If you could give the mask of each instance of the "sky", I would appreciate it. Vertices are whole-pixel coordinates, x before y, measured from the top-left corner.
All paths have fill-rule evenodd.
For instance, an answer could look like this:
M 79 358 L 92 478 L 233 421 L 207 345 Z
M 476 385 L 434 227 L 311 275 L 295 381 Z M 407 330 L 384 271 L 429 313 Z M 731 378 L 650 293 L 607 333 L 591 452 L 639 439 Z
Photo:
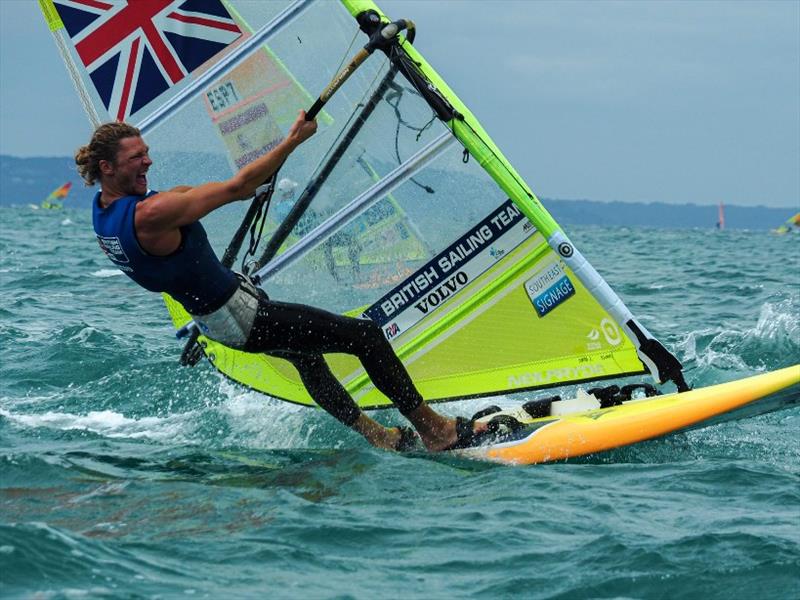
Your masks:
M 417 26 L 416 46 L 477 117 L 505 155 L 540 197 L 607 201 L 758 205 L 800 210 L 800 0 L 758 1 L 583 1 L 561 2 L 522 0 L 386 0 L 378 3 L 391 18 L 411 18 Z M 90 128 L 35 0 L 0 0 L 0 153 L 21 156 L 68 156 L 89 138 Z

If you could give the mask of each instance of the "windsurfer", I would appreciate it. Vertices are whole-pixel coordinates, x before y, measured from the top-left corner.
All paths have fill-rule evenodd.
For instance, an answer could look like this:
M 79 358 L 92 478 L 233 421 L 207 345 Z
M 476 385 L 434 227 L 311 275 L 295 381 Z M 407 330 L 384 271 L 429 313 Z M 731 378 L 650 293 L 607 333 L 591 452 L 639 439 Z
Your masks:
M 358 357 L 376 387 L 388 397 L 414 426 L 429 451 L 469 445 L 473 436 L 473 421 L 461 418 L 453 419 L 438 414 L 425 404 L 404 367 L 374 321 L 340 316 L 311 306 L 274 301 L 245 278 L 224 267 L 216 257 L 199 220 L 217 208 L 252 196 L 259 185 L 276 171 L 291 152 L 316 131 L 316 121 L 306 121 L 302 111 L 284 139 L 268 153 L 251 162 L 226 181 L 207 183 L 196 187 L 179 186 L 165 192 L 148 191 L 147 172 L 152 164 L 148 149 L 138 129 L 125 123 L 107 123 L 96 128 L 89 144 L 80 148 L 74 156 L 79 172 L 88 185 L 101 184 L 93 203 L 93 222 L 99 244 L 110 260 L 141 286 L 150 291 L 167 293 L 186 307 L 205 336 L 245 352 L 261 352 L 286 359 L 294 365 L 314 401 L 340 421 L 364 436 L 374 446 L 387 449 L 406 449 L 414 444 L 414 431 L 403 427 L 386 428 L 363 413 L 333 374 L 322 356 L 326 353 L 347 353 Z

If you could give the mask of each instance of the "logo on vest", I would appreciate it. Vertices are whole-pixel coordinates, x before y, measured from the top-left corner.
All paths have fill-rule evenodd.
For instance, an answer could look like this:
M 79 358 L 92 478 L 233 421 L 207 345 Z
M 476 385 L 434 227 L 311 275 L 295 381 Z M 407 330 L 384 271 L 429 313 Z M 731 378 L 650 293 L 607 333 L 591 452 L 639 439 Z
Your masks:
M 110 260 L 119 265 L 130 262 L 122 247 L 118 237 L 109 237 L 97 236 L 98 243 L 100 247 Z

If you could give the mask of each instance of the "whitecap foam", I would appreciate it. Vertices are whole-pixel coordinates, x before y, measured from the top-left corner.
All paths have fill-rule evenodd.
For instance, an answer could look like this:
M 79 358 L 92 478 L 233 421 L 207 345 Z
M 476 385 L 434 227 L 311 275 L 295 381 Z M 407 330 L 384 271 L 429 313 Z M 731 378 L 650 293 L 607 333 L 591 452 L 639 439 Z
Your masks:
M 105 278 L 123 275 L 122 271 L 115 269 L 101 269 L 94 272 L 93 271 L 92 276 L 100 278 Z
M 734 332 L 726 330 L 705 329 L 688 333 L 683 341 L 677 344 L 684 362 L 695 361 L 699 368 L 710 368 L 745 372 L 751 369 L 740 355 L 735 352 L 736 345 L 740 342 L 743 336 L 742 332 Z
M 224 380 L 220 385 L 220 391 L 226 398 L 218 408 L 230 428 L 230 436 L 229 443 L 251 447 L 281 449 L 313 446 L 315 431 L 319 422 L 318 415 L 329 418 L 320 411 L 278 400 L 254 391 L 244 391 L 241 387 Z
M 800 324 L 797 318 L 797 304 L 792 297 L 776 303 L 766 303 L 762 306 L 758 321 L 755 327 L 749 332 L 759 338 L 772 341 L 783 339 L 790 339 L 796 346 L 800 346 Z
M 85 494 L 75 496 L 68 500 L 69 503 L 74 504 L 80 503 L 86 501 L 93 501 L 100 497 L 122 496 L 131 483 L 127 481 L 123 482 L 112 482 L 104 484 L 95 489 Z M 110 524 L 99 523 L 94 527 L 99 527 L 103 525 L 108 525 Z
M 689 362 L 696 361 L 698 367 L 742 373 L 752 372 L 754 367 L 758 370 L 768 369 L 771 362 L 777 360 L 777 366 L 782 366 L 783 357 L 795 354 L 800 346 L 800 324 L 797 319 L 798 296 L 793 296 L 776 302 L 766 302 L 761 306 L 757 322 L 750 327 L 734 328 L 729 326 L 699 329 L 688 333 L 678 345 L 682 359 Z
M 352 437 L 357 435 L 346 429 L 322 409 L 298 405 L 270 397 L 258 392 L 246 389 L 221 377 L 218 390 L 225 398 L 217 409 L 230 429 L 225 444 L 258 448 L 285 449 L 331 447 L 340 447 L 352 444 Z M 435 411 L 450 416 L 468 416 L 490 405 L 497 405 L 504 409 L 519 405 L 520 400 L 503 396 L 497 396 L 436 405 Z M 388 425 L 408 424 L 397 411 L 370 411 L 370 416 Z
M 131 418 L 110 410 L 92 411 L 84 415 L 51 411 L 39 414 L 17 414 L 0 408 L 0 415 L 19 425 L 32 428 L 43 427 L 60 430 L 85 430 L 110 438 L 149 439 L 156 441 L 167 441 L 186 440 L 191 433 L 190 419 L 193 413 L 186 413 L 164 417 L 151 417 Z

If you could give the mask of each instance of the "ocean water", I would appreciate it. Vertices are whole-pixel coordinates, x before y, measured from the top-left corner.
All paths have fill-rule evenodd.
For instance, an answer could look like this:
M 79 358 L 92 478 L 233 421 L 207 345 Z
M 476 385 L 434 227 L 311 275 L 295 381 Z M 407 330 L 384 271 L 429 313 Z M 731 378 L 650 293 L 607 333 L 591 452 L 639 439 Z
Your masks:
M 800 589 L 800 408 L 710 427 L 571 462 L 519 468 L 400 455 L 375 450 L 321 412 L 280 403 L 226 381 L 205 362 L 191 370 L 176 364 L 180 352 L 159 297 L 139 290 L 111 267 L 94 242 L 88 210 L 35 211 L 25 208 L 0 208 L 0 595 L 5 598 L 662 598 L 798 598 Z M 652 332 L 678 354 L 694 387 L 716 383 L 800 363 L 800 238 L 759 232 L 641 229 L 571 227 L 570 236 Z M 470 414 L 489 402 L 482 400 L 446 405 L 449 414 Z M 384 422 L 400 422 L 396 412 L 380 412 Z

